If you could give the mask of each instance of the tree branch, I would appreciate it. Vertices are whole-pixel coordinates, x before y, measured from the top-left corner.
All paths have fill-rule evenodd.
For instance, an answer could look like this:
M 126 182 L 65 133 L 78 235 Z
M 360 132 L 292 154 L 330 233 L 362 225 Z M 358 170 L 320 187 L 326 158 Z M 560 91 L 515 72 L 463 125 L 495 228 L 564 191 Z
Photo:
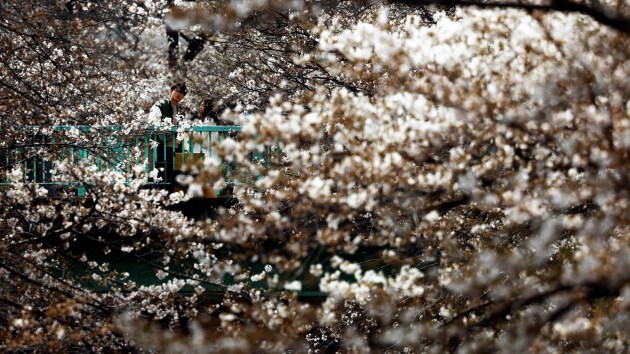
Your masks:
M 439 5 L 452 6 L 470 6 L 485 9 L 521 9 L 531 11 L 558 12 L 565 13 L 579 13 L 587 16 L 599 23 L 624 33 L 630 34 L 630 17 L 624 15 L 616 12 L 613 9 L 595 5 L 590 5 L 586 3 L 578 3 L 567 0 L 550 0 L 547 4 L 526 3 L 521 1 L 517 2 L 498 1 L 468 0 L 461 1 L 453 0 L 391 0 L 390 3 L 395 3 L 413 6 Z

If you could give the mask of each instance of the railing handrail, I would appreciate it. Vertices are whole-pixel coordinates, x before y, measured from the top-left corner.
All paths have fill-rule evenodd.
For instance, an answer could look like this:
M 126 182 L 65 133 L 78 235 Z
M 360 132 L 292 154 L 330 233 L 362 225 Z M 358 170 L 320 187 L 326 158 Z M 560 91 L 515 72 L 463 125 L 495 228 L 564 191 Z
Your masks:
M 241 131 L 241 126 L 233 125 L 226 126 L 212 125 L 175 126 L 152 126 L 140 127 L 120 125 L 96 126 L 92 125 L 52 125 L 53 131 L 60 131 L 71 130 L 72 128 L 76 128 L 82 131 L 91 131 L 95 129 L 110 129 L 114 131 L 125 131 L 127 128 L 130 131 L 155 132 L 171 132 L 175 133 L 180 132 L 237 132 Z M 31 129 L 36 130 L 34 133 L 50 127 L 35 125 L 24 126 L 24 129 Z
M 59 125 L 50 127 L 34 126 L 24 126 L 25 134 L 43 138 L 41 146 L 45 145 L 44 140 L 55 139 L 53 132 L 66 131 L 78 129 L 79 133 L 102 132 L 103 141 L 94 142 L 94 137 L 87 137 L 98 145 L 91 147 L 71 146 L 62 152 L 74 162 L 96 156 L 95 162 L 99 170 L 110 169 L 121 171 L 130 171 L 131 165 L 124 157 L 130 156 L 133 146 L 141 147 L 142 156 L 138 160 L 144 163 L 146 173 L 160 166 L 162 181 L 151 182 L 147 176 L 146 184 L 169 186 L 173 181 L 166 178 L 167 173 L 171 178 L 181 171 L 198 171 L 204 159 L 216 156 L 215 142 L 219 144 L 226 138 L 239 138 L 233 134 L 241 131 L 241 126 L 192 125 L 194 126 L 153 126 L 145 127 L 118 125 L 101 126 L 79 125 Z M 35 153 L 25 157 L 24 152 L 38 147 L 37 143 L 30 146 L 16 146 L 12 149 L 6 149 L 0 156 L 6 167 L 16 164 L 23 166 L 24 179 L 38 183 L 62 185 L 74 185 L 74 180 L 53 180 L 50 171 L 54 168 L 55 160 L 48 160 Z M 221 174 L 228 185 L 252 185 L 261 175 L 255 175 L 245 170 L 240 174 L 237 164 L 219 158 Z M 278 159 L 277 152 L 272 153 L 272 146 L 260 152 L 250 152 L 248 156 L 269 168 L 271 159 Z M 1 176 L 0 185 L 9 185 L 8 176 Z M 105 148 L 103 154 L 97 153 L 91 148 Z M 194 133 L 198 133 L 201 140 L 197 140 Z M 76 130 L 70 137 L 77 136 Z M 217 189 L 217 195 L 221 192 Z M 198 167 L 193 169 L 193 165 Z

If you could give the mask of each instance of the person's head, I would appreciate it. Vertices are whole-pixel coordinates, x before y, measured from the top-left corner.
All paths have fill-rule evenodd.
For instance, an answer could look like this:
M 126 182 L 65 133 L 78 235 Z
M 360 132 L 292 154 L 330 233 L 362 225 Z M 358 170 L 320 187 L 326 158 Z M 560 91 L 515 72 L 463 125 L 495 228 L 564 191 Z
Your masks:
M 201 100 L 198 110 L 200 119 L 205 117 L 213 111 L 213 100 L 208 98 L 205 98 Z
M 180 103 L 184 98 L 187 92 L 186 84 L 182 83 L 177 83 L 172 86 L 171 87 L 171 92 L 170 97 L 171 103 L 175 104 L 175 105 Z

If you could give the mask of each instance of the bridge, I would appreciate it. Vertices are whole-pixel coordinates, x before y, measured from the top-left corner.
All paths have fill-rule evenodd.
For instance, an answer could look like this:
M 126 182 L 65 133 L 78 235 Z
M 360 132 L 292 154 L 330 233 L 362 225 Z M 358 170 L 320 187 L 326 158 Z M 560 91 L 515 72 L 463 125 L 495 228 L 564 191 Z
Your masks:
M 56 165 L 60 160 L 65 160 L 72 164 L 78 164 L 82 161 L 94 163 L 98 171 L 111 170 L 130 173 L 134 166 L 143 165 L 146 173 L 145 182 L 146 187 L 155 188 L 174 189 L 177 184 L 174 177 L 178 174 L 194 174 L 200 171 L 205 160 L 211 158 L 219 160 L 220 175 L 224 180 L 226 188 L 212 191 L 204 191 L 204 198 L 215 198 L 223 195 L 237 185 L 252 185 L 260 175 L 255 176 L 239 170 L 239 166 L 235 162 L 222 160 L 216 150 L 227 139 L 239 140 L 240 126 L 202 126 L 158 128 L 143 128 L 119 126 L 95 127 L 97 126 L 82 126 L 24 127 L 24 132 L 0 150 L 0 165 L 4 171 L 10 171 L 18 167 L 22 170 L 24 181 L 33 182 L 45 186 L 51 193 L 60 188 L 74 188 L 79 198 L 85 194 L 84 181 L 79 181 L 70 176 L 60 177 L 54 175 Z M 280 148 L 276 146 L 249 154 L 248 158 L 270 169 L 272 161 L 280 161 Z M 11 185 L 11 180 L 6 172 L 0 181 L 0 185 Z M 160 171 L 158 178 L 151 178 L 149 172 L 157 168 Z
M 78 199 L 85 196 L 89 180 L 72 178 L 68 175 L 56 175 L 55 167 L 64 161 L 77 166 L 84 162 L 96 167 L 97 171 L 112 170 L 129 174 L 140 165 L 145 170 L 144 187 L 174 189 L 169 174 L 198 174 L 205 160 L 212 158 L 218 160 L 219 175 L 224 179 L 226 188 L 168 207 L 194 218 L 208 218 L 216 206 L 237 202 L 229 193 L 230 186 L 254 186 L 254 182 L 262 176 L 247 173 L 247 168 L 241 171 L 236 161 L 222 160 L 217 150 L 227 139 L 240 140 L 241 126 L 201 126 L 140 129 L 121 126 L 96 127 L 92 126 L 56 126 L 52 127 L 26 127 L 4 146 L 0 146 L 0 172 L 9 172 L 19 168 L 22 180 L 42 185 L 49 190 L 48 198 L 55 198 L 55 190 L 73 191 Z M 112 268 L 131 274 L 130 278 L 138 284 L 151 285 L 158 283 L 155 274 L 154 259 L 139 258 L 117 249 L 105 250 L 95 238 L 83 237 L 74 241 L 72 250 L 77 258 L 86 253 L 92 259 L 111 264 Z M 280 162 L 281 151 L 278 145 L 248 154 L 248 159 L 268 169 L 277 168 Z M 296 292 L 301 301 L 313 302 L 323 301 L 326 295 L 311 284 L 309 289 Z M 222 287 L 210 287 L 206 291 L 206 297 L 219 299 L 225 291 Z M 73 270 L 80 279 L 90 271 L 73 262 Z M 0 178 L 0 186 L 9 186 L 13 183 L 8 173 L 4 173 Z M 245 262 L 244 266 L 251 267 L 254 272 L 261 273 L 263 265 L 255 262 Z M 149 177 L 149 172 L 157 168 L 165 169 L 161 179 Z M 82 285 L 97 291 L 108 291 L 89 280 Z M 162 157 L 172 155 L 171 167 Z M 187 288 L 179 292 L 183 295 L 188 295 L 193 292 Z M 229 284 L 232 280 L 228 277 L 225 281 Z

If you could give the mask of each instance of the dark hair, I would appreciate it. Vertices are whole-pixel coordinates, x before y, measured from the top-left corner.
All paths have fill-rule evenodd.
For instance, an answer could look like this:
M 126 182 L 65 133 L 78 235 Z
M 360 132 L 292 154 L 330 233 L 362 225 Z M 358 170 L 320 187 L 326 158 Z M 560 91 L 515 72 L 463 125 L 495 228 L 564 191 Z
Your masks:
M 172 86 L 171 87 L 171 91 L 177 90 L 181 92 L 184 96 L 186 95 L 187 91 L 186 85 L 183 83 L 177 83 Z
M 198 118 L 202 118 L 210 116 L 213 118 L 215 112 L 213 112 L 214 110 L 214 102 L 212 99 L 208 98 L 204 98 L 203 100 L 202 98 L 201 104 L 203 107 L 203 117 Z
M 206 118 L 210 118 L 214 120 L 216 124 L 221 126 L 225 126 L 234 125 L 231 122 L 221 119 L 222 112 L 229 107 L 222 100 L 215 98 L 209 98 L 207 97 L 202 99 L 200 103 L 203 107 L 204 115 L 203 117 L 198 117 L 201 119 Z

